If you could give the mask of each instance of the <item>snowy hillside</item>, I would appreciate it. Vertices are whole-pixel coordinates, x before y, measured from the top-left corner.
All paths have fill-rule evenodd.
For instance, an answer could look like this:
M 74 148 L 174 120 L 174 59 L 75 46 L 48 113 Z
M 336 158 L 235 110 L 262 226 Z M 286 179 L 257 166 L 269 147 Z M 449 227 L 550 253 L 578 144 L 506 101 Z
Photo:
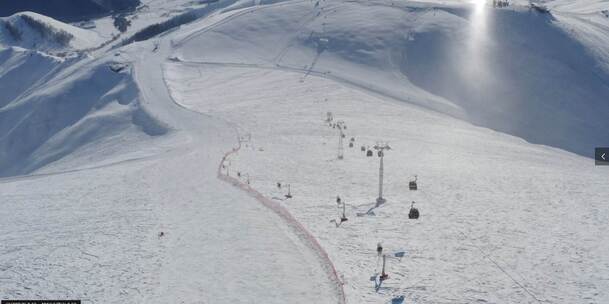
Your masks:
M 0 75 L 0 87 L 5 92 L 0 99 L 0 177 L 30 173 L 64 157 L 77 158 L 85 158 L 83 165 L 92 165 L 91 158 L 96 156 L 101 163 L 117 151 L 125 152 L 133 149 L 120 146 L 127 142 L 133 143 L 167 133 L 168 129 L 164 124 L 151 117 L 141 106 L 138 88 L 132 77 L 132 69 L 129 63 L 112 60 L 91 60 L 86 57 L 60 58 L 38 52 L 13 47 L 0 52 L 0 56 L 4 61 Z M 93 147 L 86 149 L 91 143 L 100 144 L 106 142 L 104 149 Z M 86 152 L 84 156 L 74 152 L 83 148 Z M 69 167 L 77 164 L 73 161 Z
M 95 17 L 113 12 L 118 12 L 135 9 L 140 4 L 140 0 L 47 0 L 43 1 L 33 0 L 21 0 L 19 1 L 4 1 L 0 3 L 0 16 L 7 16 L 12 15 L 18 12 L 26 11 L 30 11 L 45 15 L 56 19 L 68 22 L 83 20 L 93 17 Z
M 304 2 L 299 4 L 269 7 L 220 25 L 204 33 L 196 40 L 186 38 L 184 51 L 178 57 L 187 61 L 233 63 L 244 63 L 300 69 L 329 75 L 407 102 L 413 103 L 463 119 L 478 125 L 521 137 L 531 142 L 553 146 L 589 156 L 597 143 L 609 141 L 609 121 L 603 118 L 609 116 L 609 105 L 606 98 L 609 94 L 609 72 L 598 66 L 603 63 L 554 23 L 553 18 L 523 9 L 517 11 L 474 6 L 473 11 L 460 7 L 441 7 L 406 4 L 385 5 L 381 2 L 332 2 L 312 8 L 310 3 Z M 376 16 L 383 16 L 383 22 L 370 23 Z
M 609 167 L 594 166 L 593 147 L 609 145 L 609 21 L 605 1 L 535 1 L 540 7 L 530 8 L 527 1 L 512 1 L 504 8 L 487 1 L 411 1 L 273 0 L 167 1 L 143 0 L 139 8 L 111 16 L 103 15 L 71 25 L 34 13 L 19 13 L 0 20 L 0 182 L 0 299 L 81 299 L 85 303 L 601 303 L 609 302 L 609 240 L 605 232 L 609 226 Z M 392 148 L 383 153 L 383 203 L 378 203 L 380 154 L 372 146 L 386 144 Z M 377 252 L 377 244 L 382 243 L 388 279 L 381 282 L 382 258 Z M 421 212 L 419 219 L 408 219 L 412 204 Z M 418 190 L 409 190 L 409 182 L 417 179 Z
M 30 12 L 16 14 L 9 17 L 0 18 L 0 45 L 5 46 L 15 46 L 42 51 L 53 51 L 71 49 L 82 49 L 96 46 L 102 42 L 101 38 L 96 33 L 75 27 L 55 20 L 45 16 Z

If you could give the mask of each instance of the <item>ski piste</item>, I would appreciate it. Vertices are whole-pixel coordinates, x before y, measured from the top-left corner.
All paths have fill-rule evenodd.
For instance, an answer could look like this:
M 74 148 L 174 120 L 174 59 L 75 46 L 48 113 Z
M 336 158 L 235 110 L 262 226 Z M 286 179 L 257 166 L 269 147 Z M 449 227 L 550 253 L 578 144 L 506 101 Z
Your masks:
M 600 0 L 504 1 L 357 1 L 142 0 L 134 9 L 85 17 L 73 22 L 37 10 L 38 0 L 0 3 L 0 10 L 14 3 L 32 8 L 0 19 L 0 259 L 0 299 L 76 299 L 96 303 L 253 303 L 440 303 L 550 303 L 609 302 L 606 258 L 608 250 L 607 168 L 594 165 L 593 149 L 609 145 L 608 120 L 609 8 Z M 67 0 L 75 12 L 91 1 Z M 94 1 L 111 10 L 113 1 Z

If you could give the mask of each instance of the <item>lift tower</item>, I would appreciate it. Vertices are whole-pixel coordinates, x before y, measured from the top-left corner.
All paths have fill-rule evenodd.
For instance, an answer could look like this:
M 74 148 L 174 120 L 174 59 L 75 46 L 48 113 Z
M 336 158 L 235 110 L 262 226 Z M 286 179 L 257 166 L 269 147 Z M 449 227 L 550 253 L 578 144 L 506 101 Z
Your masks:
M 385 150 L 391 150 L 390 146 L 386 143 L 377 143 L 374 147 L 374 149 L 378 151 L 377 153 L 380 159 L 379 174 L 379 195 L 376 201 L 378 206 L 382 204 L 386 201 L 383 197 L 383 183 L 384 165 L 383 163 Z
M 344 158 L 344 147 L 343 140 L 345 137 L 345 135 L 343 131 L 344 129 L 344 121 L 338 121 L 336 124 L 336 126 L 339 131 L 339 135 L 338 154 L 338 159 L 341 160 Z

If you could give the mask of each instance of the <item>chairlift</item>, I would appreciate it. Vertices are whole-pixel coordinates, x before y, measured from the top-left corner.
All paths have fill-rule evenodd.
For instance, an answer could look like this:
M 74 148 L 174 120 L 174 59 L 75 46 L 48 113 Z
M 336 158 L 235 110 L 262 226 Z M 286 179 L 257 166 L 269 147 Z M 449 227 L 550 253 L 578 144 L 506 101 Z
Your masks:
M 354 146 L 353 142 L 350 142 L 349 145 L 350 148 L 353 148 Z
M 411 206 L 408 217 L 410 218 L 408 219 L 418 219 L 419 217 L 419 212 L 417 208 L 414 208 L 415 201 L 414 203 L 414 200 L 411 204 Z
M 353 142 L 355 142 L 355 138 L 353 137 L 351 137 L 350 141 Z
M 372 150 L 368 150 L 367 153 L 367 157 L 372 157 L 373 155 L 373 154 Z
M 344 138 L 346 137 L 345 134 L 341 134 L 341 137 Z
M 365 146 L 361 146 L 361 151 L 364 152 L 366 151 L 366 147 Z
M 383 152 L 384 151 L 380 150 L 377 152 L 378 157 L 382 157 L 383 156 Z
M 417 184 L 417 177 L 415 174 L 415 179 L 409 182 L 409 190 L 412 190 L 413 191 L 418 189 Z

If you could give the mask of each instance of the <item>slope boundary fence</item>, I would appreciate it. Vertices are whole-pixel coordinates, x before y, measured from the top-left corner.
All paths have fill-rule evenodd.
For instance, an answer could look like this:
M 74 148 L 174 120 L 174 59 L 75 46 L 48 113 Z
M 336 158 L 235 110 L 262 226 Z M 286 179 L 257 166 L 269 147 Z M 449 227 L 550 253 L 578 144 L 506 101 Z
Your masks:
M 271 199 L 266 197 L 261 193 L 247 184 L 234 177 L 222 173 L 222 166 L 230 155 L 237 153 L 241 147 L 241 141 L 238 146 L 230 151 L 225 153 L 219 165 L 217 174 L 219 179 L 222 180 L 247 193 L 263 205 L 271 210 L 281 217 L 296 233 L 306 244 L 309 248 L 313 249 L 320 259 L 329 278 L 334 282 L 336 290 L 338 294 L 338 304 L 346 304 L 346 298 L 343 286 L 343 282 L 339 279 L 338 273 L 328 254 L 319 243 L 315 237 L 285 208 L 277 202 Z

